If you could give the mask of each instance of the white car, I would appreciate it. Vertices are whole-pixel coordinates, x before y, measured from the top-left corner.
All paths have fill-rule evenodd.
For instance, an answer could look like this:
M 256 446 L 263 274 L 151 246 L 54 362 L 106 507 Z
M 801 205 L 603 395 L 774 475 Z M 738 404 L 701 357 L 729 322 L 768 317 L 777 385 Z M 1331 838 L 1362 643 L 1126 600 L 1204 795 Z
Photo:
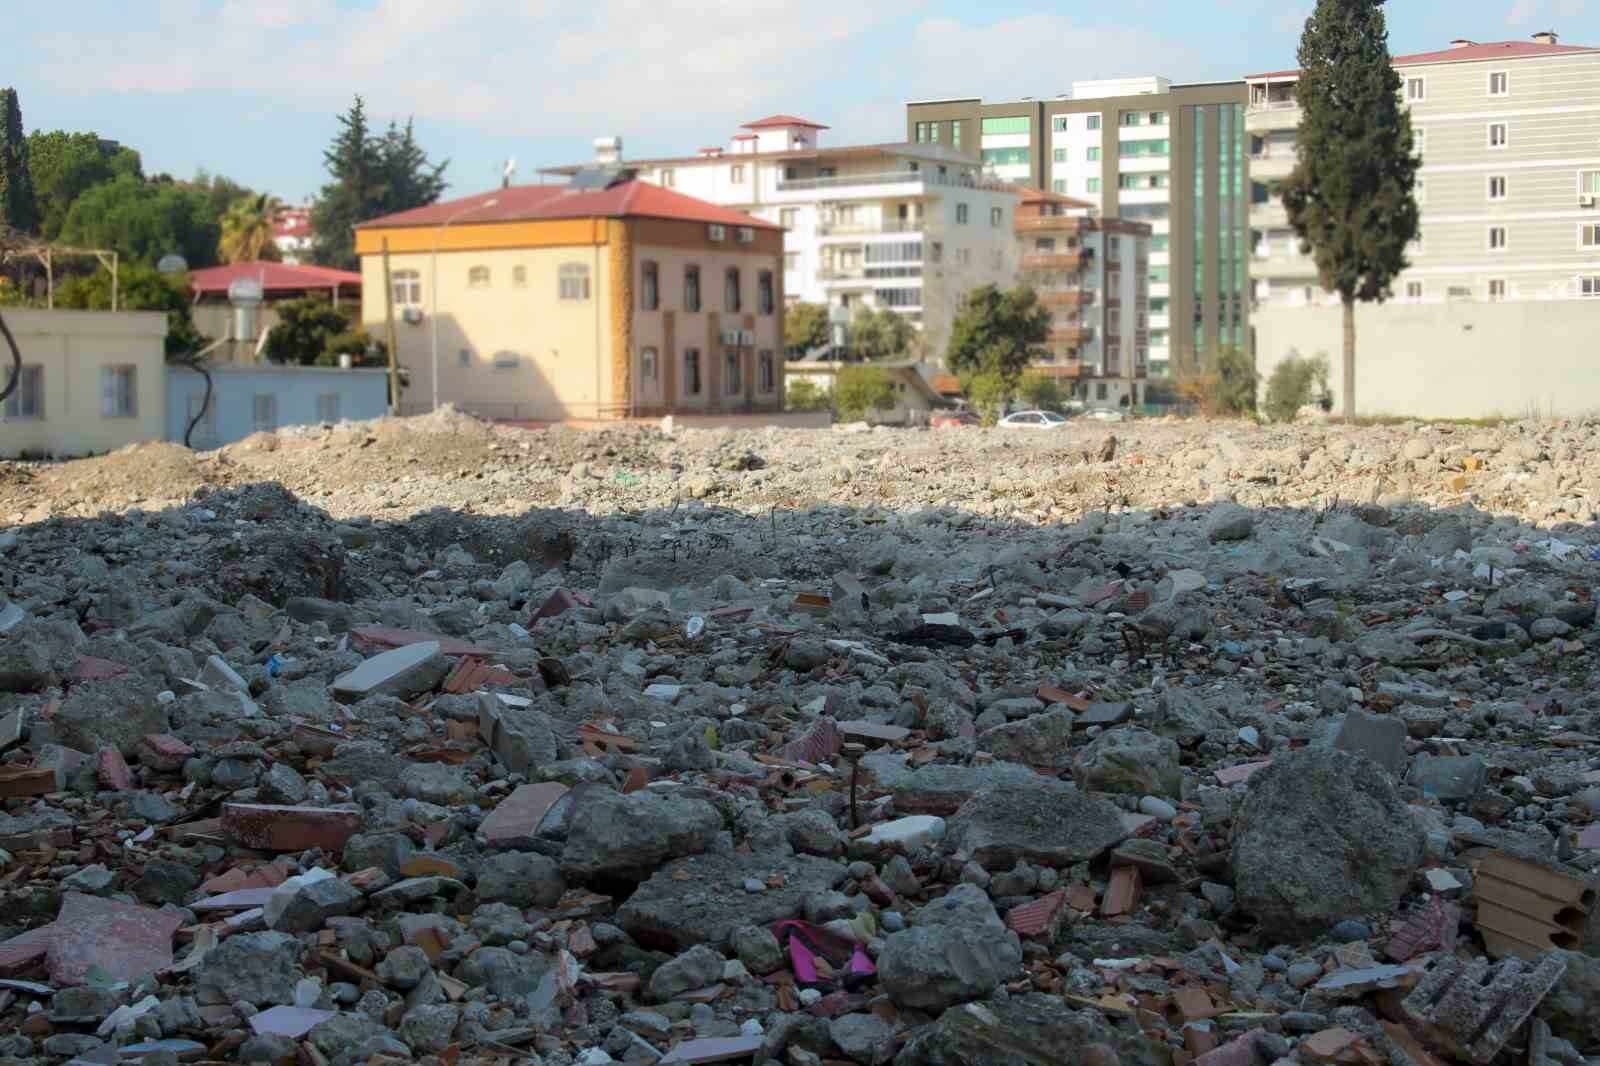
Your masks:
M 1125 420 L 1125 414 L 1120 410 L 1109 408 L 1095 408 L 1087 411 L 1085 417 L 1101 421 L 1112 422 L 1120 422 Z
M 1063 428 L 1067 425 L 1067 419 L 1055 412 L 1036 410 L 1013 413 L 1003 418 L 997 423 L 1000 428 L 1051 430 Z

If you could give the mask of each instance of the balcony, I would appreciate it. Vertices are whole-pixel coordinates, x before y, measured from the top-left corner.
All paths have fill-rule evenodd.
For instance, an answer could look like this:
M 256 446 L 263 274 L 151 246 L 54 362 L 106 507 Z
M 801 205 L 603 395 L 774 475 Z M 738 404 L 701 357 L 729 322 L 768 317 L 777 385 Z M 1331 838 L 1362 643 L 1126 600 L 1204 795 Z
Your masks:
M 890 234 L 918 234 L 924 232 L 925 220 L 916 219 L 906 220 L 892 219 L 878 222 L 844 222 L 820 224 L 817 228 L 818 235 L 825 237 L 854 236 L 872 236 Z
M 1021 269 L 1028 270 L 1076 272 L 1082 270 L 1091 256 L 1086 250 L 1064 254 L 1051 253 L 1033 254 L 1024 254 L 1020 261 Z
M 1078 309 L 1090 306 L 1095 302 L 1095 292 L 1086 290 L 1075 289 L 1071 290 L 1043 290 L 1037 292 L 1039 302 L 1049 307 Z
M 1094 229 L 1094 220 L 1076 216 L 1061 215 L 1019 216 L 1014 219 L 1014 228 L 1017 233 L 1040 232 L 1060 232 L 1077 233 L 1086 228 Z
M 829 266 L 824 266 L 819 268 L 816 275 L 819 280 L 826 282 L 839 282 L 858 283 L 863 285 L 867 283 L 864 266 L 845 267 Z
M 1252 277 L 1260 279 L 1308 279 L 1317 277 L 1317 269 L 1311 256 L 1275 249 L 1267 254 L 1253 256 L 1250 260 L 1250 273 Z
M 1036 363 L 1026 368 L 1024 373 L 1029 376 L 1048 378 L 1057 380 L 1066 379 L 1075 379 L 1085 376 L 1089 368 L 1075 358 L 1063 364 L 1043 363 Z
M 1250 176 L 1255 179 L 1270 180 L 1287 178 L 1298 162 L 1295 153 L 1291 151 L 1276 151 L 1251 156 L 1249 168 Z
M 1087 327 L 1079 326 L 1052 328 L 1047 335 L 1047 343 L 1053 346 L 1079 347 L 1091 338 L 1093 332 Z
M 1289 225 L 1286 210 L 1280 200 L 1276 199 L 1264 202 L 1250 204 L 1248 220 L 1251 226 L 1257 228 L 1285 228 Z
M 875 186 L 917 184 L 959 188 L 982 189 L 993 191 L 1015 191 L 1011 184 L 974 177 L 966 174 L 940 174 L 934 171 L 905 171 L 836 175 L 822 177 L 779 181 L 776 188 L 779 193 L 807 192 L 828 190 L 839 194 L 854 187 L 866 188 Z
M 1299 103 L 1292 98 L 1287 100 L 1277 100 L 1259 103 L 1253 103 L 1247 106 L 1245 118 L 1246 130 L 1250 132 L 1289 129 L 1297 127 L 1300 123 L 1301 116 Z

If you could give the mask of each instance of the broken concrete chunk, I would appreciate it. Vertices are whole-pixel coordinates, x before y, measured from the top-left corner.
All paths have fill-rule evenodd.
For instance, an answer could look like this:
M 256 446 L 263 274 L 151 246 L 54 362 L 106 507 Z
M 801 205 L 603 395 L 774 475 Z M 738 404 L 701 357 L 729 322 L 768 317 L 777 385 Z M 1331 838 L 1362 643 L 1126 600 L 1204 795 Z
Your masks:
M 1366 756 L 1397 777 L 1404 768 L 1406 760 L 1405 747 L 1407 729 L 1404 721 L 1395 717 L 1370 714 L 1362 708 L 1354 707 L 1347 711 L 1334 738 L 1334 748 Z
M 89 752 L 112 746 L 125 756 L 134 756 L 144 735 L 165 733 L 168 727 L 167 706 L 159 700 L 156 686 L 134 674 L 93 684 L 76 686 L 51 719 L 57 741 L 66 747 Z
M 1095 739 L 1079 755 L 1073 770 L 1080 787 L 1090 791 L 1165 796 L 1182 799 L 1182 777 L 1179 748 L 1176 742 L 1137 727 L 1119 727 L 1107 731 Z
M 1076 792 L 1007 785 L 984 792 L 965 803 L 947 822 L 946 849 L 962 851 L 987 868 L 1010 868 L 1020 861 L 1059 868 L 1095 859 L 1127 837 L 1119 809 L 1103 799 Z
M 667 862 L 643 883 L 617 912 L 616 923 L 642 944 L 672 952 L 699 943 L 715 946 L 728 945 L 735 931 L 746 926 L 767 926 L 781 920 L 800 917 L 807 896 L 837 887 L 847 876 L 846 866 L 813 856 L 782 856 L 775 853 L 713 853 Z M 751 879 L 766 886 L 764 891 L 750 892 L 745 885 Z
M 1481 958 L 1466 963 L 1454 958 L 1443 958 L 1404 999 L 1403 1009 L 1412 1022 L 1433 1039 L 1478 1064 L 1489 1063 L 1562 978 L 1568 966 L 1561 953 L 1545 956 L 1535 965 L 1511 958 L 1495 964 Z
M 335 679 L 333 687 L 336 698 L 344 702 L 354 702 L 376 695 L 390 695 L 405 700 L 435 689 L 449 671 L 450 663 L 437 641 L 425 641 L 400 647 L 372 657 L 353 670 Z
M 723 823 L 715 808 L 705 801 L 647 791 L 625 795 L 606 789 L 590 789 L 574 804 L 561 861 L 562 873 L 576 880 L 613 877 L 642 881 L 665 859 L 700 853 L 710 848 Z

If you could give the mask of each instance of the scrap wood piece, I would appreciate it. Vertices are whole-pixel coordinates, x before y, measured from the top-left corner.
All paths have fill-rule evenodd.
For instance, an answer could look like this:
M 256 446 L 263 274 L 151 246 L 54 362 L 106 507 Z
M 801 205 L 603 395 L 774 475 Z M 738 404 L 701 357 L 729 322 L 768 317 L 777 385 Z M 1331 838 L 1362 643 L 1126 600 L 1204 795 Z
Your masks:
M 469 656 L 485 659 L 495 656 L 495 651 L 450 637 L 379 625 L 366 625 L 351 629 L 350 634 L 371 645 L 393 649 L 426 642 L 438 642 L 441 653 L 447 656 Z
M 1581 880 L 1499 852 L 1486 857 L 1478 867 L 1474 893 L 1478 903 L 1476 923 L 1489 954 L 1497 958 L 1511 955 L 1531 960 L 1552 949 L 1567 947 L 1583 941 L 1586 919 L 1595 906 L 1596 892 Z
M 1426 1037 L 1483 1066 L 1493 1059 L 1565 974 L 1566 963 L 1554 955 L 1546 955 L 1535 965 L 1513 957 L 1494 963 L 1481 957 L 1466 965 L 1455 957 L 1444 958 L 1416 986 L 1401 1004 L 1405 1014 Z

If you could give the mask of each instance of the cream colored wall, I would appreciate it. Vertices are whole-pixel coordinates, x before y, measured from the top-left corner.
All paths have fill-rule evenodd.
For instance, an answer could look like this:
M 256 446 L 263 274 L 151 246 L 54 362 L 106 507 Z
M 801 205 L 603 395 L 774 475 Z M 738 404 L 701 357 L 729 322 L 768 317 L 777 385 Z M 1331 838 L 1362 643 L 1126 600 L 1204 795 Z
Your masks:
M 610 366 L 611 306 L 607 250 L 603 245 L 476 251 L 449 251 L 438 254 L 439 399 L 491 417 L 524 420 L 592 418 L 611 400 Z M 411 375 L 411 385 L 401 394 L 404 411 L 428 410 L 432 400 L 432 257 L 426 253 L 391 254 L 391 271 L 418 270 L 421 280 L 420 321 L 405 322 L 398 304 L 395 309 L 398 359 Z M 362 319 L 366 328 L 374 337 L 385 337 L 385 294 L 382 256 L 363 255 Z M 582 301 L 559 300 L 558 267 L 571 261 L 590 268 L 590 299 Z M 515 369 L 495 368 L 494 357 L 500 351 L 517 352 L 520 361 Z M 469 286 L 469 270 L 480 266 L 489 268 L 488 286 Z M 526 269 L 526 284 L 515 286 L 512 273 L 518 265 Z M 469 366 L 460 366 L 459 352 L 470 351 Z
M 634 322 L 634 357 L 632 363 L 636 397 L 643 408 L 665 403 L 666 360 L 673 360 L 672 380 L 676 383 L 675 407 L 691 410 L 753 406 L 781 406 L 783 396 L 782 291 L 782 256 L 768 253 L 696 250 L 638 244 L 635 250 L 635 295 L 642 291 L 642 265 L 649 260 L 660 265 L 659 311 L 636 310 Z M 742 353 L 742 391 L 735 397 L 721 391 L 723 350 L 719 333 L 722 329 L 751 329 L 756 343 Z M 703 390 L 699 396 L 686 396 L 683 391 L 683 350 L 694 346 L 701 349 Z M 683 311 L 684 269 L 693 263 L 701 267 L 701 311 L 695 314 Z M 742 270 L 741 312 L 724 312 L 724 272 L 735 265 Z M 663 365 L 657 388 L 652 392 L 641 376 L 641 351 L 656 347 Z M 758 276 L 764 270 L 774 273 L 775 306 L 772 314 L 759 313 Z M 761 351 L 773 352 L 774 389 L 767 393 L 759 393 L 758 358 Z M 666 340 L 668 313 L 672 319 L 672 344 Z M 754 326 L 745 327 L 746 316 L 753 317 Z
M 164 343 L 167 327 L 164 313 L 7 309 L 4 318 L 18 345 L 24 366 L 38 365 L 43 369 L 43 418 L 0 419 L 0 455 L 13 458 L 25 452 L 64 456 L 106 452 L 131 443 L 163 439 L 165 416 Z M 136 415 L 128 418 L 106 418 L 101 415 L 101 368 L 118 365 L 136 366 Z M 9 352 L 0 361 L 0 374 L 10 375 Z

